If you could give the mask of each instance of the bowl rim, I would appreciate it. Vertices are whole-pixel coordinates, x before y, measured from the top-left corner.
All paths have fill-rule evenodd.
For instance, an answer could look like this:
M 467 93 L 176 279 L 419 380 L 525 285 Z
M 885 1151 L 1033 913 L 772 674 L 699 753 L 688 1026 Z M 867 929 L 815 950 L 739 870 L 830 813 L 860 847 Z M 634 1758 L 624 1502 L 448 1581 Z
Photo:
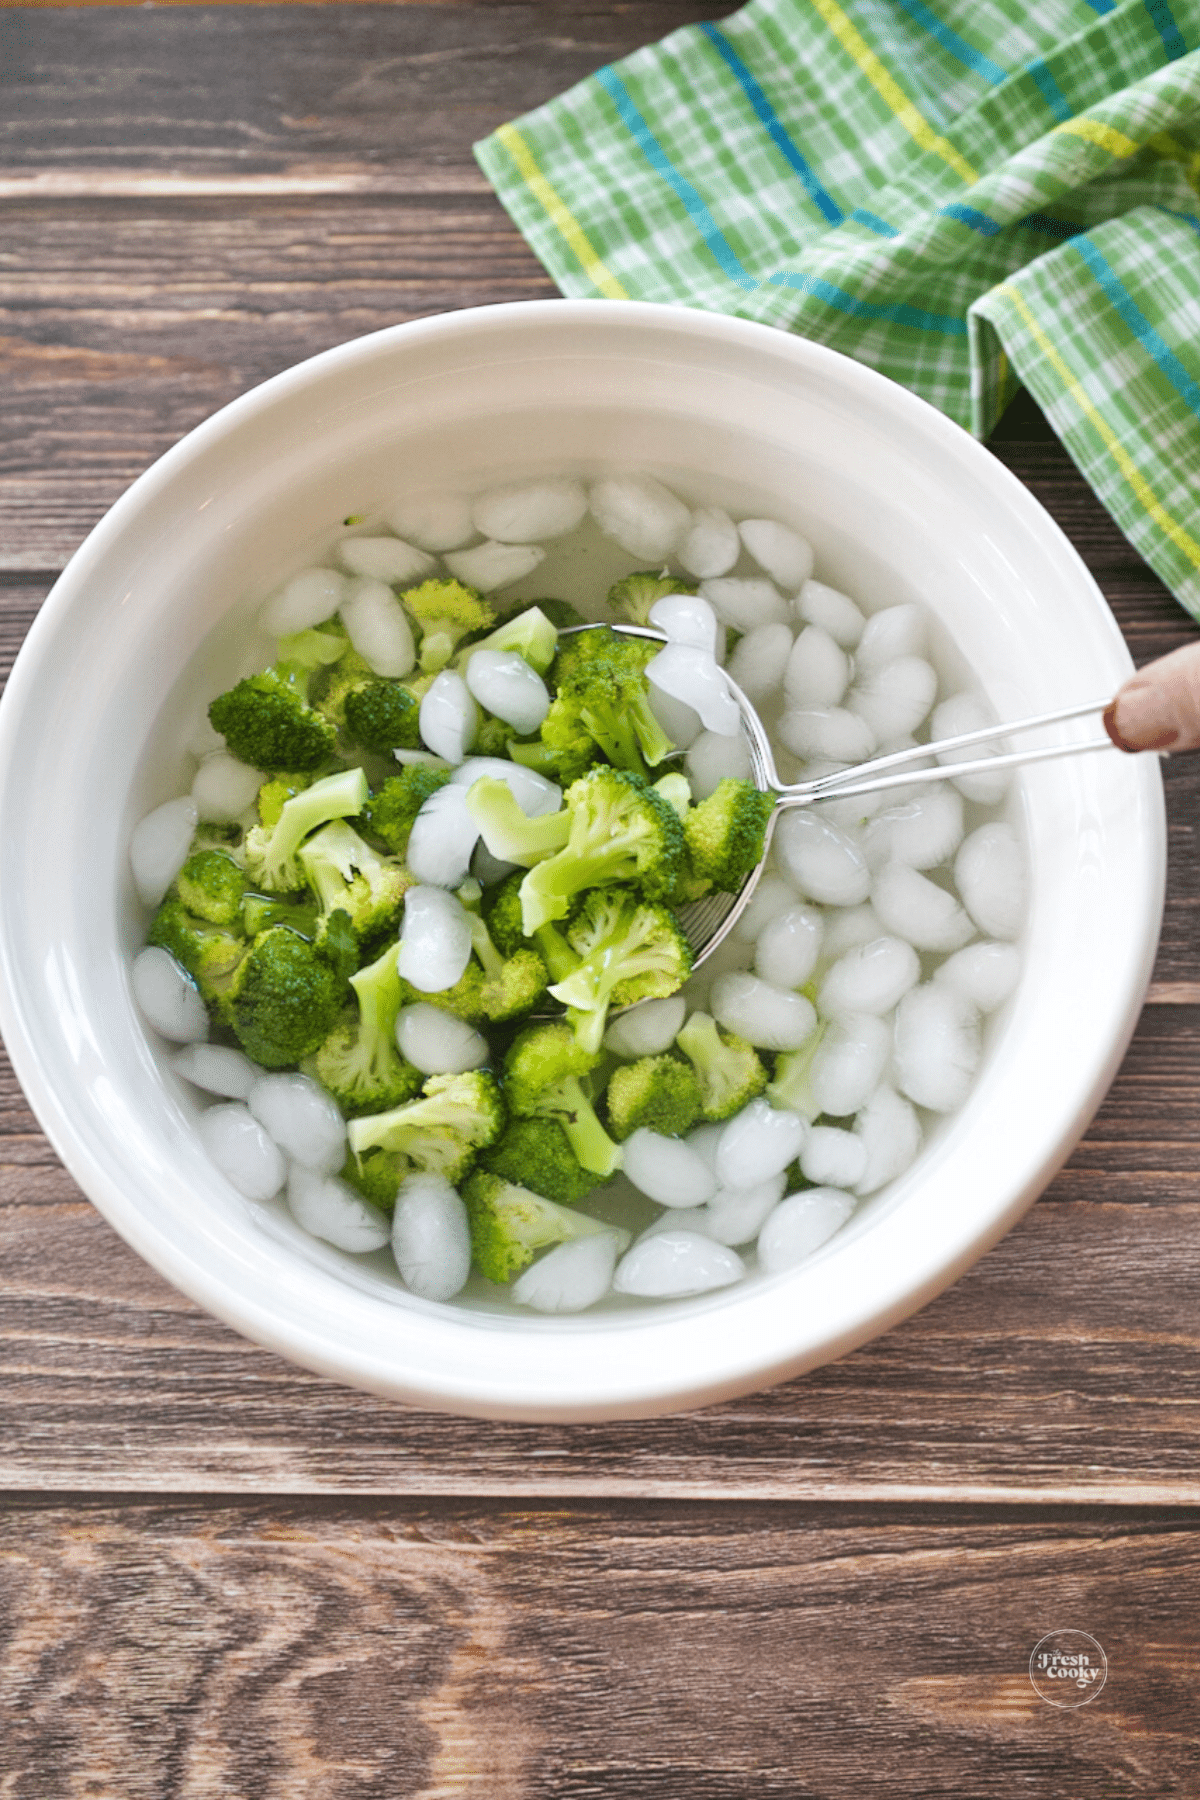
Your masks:
M 395 1378 L 368 1349 L 282 1324 L 276 1308 L 238 1290 L 227 1274 L 196 1263 L 147 1218 L 102 1165 L 57 1089 L 38 1042 L 37 1030 L 16 999 L 14 946 L 0 933 L 0 1023 L 15 1072 L 38 1120 L 64 1165 L 116 1231 L 172 1284 L 242 1334 L 318 1373 L 415 1405 L 491 1418 L 574 1421 L 639 1417 L 695 1408 L 766 1386 L 843 1355 L 914 1313 L 955 1281 L 1018 1220 L 1065 1162 L 1105 1094 L 1135 1027 L 1152 966 L 1165 884 L 1165 824 L 1158 762 L 1144 759 L 1141 778 L 1152 838 L 1140 887 L 1141 955 L 1130 960 L 1124 983 L 1111 996 L 1112 1031 L 1053 1146 L 1042 1149 L 1009 1199 L 955 1237 L 887 1268 L 878 1265 L 869 1300 L 846 1310 L 843 1327 L 815 1338 L 797 1326 L 791 1344 L 775 1329 L 768 1349 L 753 1332 L 740 1344 L 726 1331 L 721 1357 L 698 1369 L 658 1371 L 642 1380 L 594 1381 L 585 1395 L 516 1393 L 508 1376 L 479 1375 L 468 1382 L 423 1370 L 421 1380 Z M 908 390 L 834 350 L 761 324 L 700 311 L 631 301 L 559 300 L 512 302 L 455 311 L 382 329 L 319 353 L 283 371 L 228 403 L 198 425 L 139 476 L 90 532 L 56 580 L 18 654 L 0 709 L 0 771 L 7 771 L 25 700 L 73 598 L 136 521 L 183 472 L 231 433 L 324 376 L 405 349 L 486 330 L 541 331 L 548 325 L 650 326 L 686 336 L 764 348 L 884 409 L 972 466 L 1031 530 L 1070 563 L 1097 603 L 1097 625 L 1106 621 L 1116 660 L 1133 669 L 1128 650 L 1099 589 L 1062 530 L 1018 478 L 959 426 Z M 680 1325 L 682 1310 L 669 1306 L 628 1328 L 648 1341 Z M 547 1350 L 575 1334 L 538 1331 Z M 691 1301 L 687 1317 L 699 1322 L 713 1307 Z M 0 819 L 7 790 L 0 774 Z

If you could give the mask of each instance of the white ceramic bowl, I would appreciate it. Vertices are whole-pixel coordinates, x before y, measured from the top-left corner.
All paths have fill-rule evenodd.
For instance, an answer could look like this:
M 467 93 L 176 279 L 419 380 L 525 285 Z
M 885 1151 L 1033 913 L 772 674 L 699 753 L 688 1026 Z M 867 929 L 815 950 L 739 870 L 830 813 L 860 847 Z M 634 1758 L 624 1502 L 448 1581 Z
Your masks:
M 195 430 L 131 487 L 72 560 L 33 626 L 0 709 L 2 1027 L 19 1077 L 50 1139 L 75 1178 L 122 1236 L 177 1286 L 238 1330 L 312 1369 L 407 1402 L 491 1417 L 572 1420 L 647 1415 L 701 1404 L 780 1380 L 843 1354 L 918 1308 L 960 1274 L 1027 1209 L 1076 1143 L 1115 1072 L 1142 1002 L 1160 923 L 1164 854 L 1161 787 L 1156 761 L 1097 754 L 1025 773 L 1015 796 L 1032 853 L 1032 895 L 1023 974 L 967 1105 L 933 1137 L 909 1173 L 874 1199 L 806 1266 L 692 1301 L 635 1305 L 565 1321 L 432 1306 L 299 1232 L 282 1213 L 248 1207 L 209 1166 L 192 1131 L 196 1100 L 165 1068 L 132 1003 L 128 966 L 145 924 L 128 877 L 126 846 L 135 819 L 189 782 L 182 742 L 209 697 L 263 658 L 244 643 L 248 614 L 277 580 L 325 545 L 344 515 L 440 480 L 474 487 L 540 470 L 650 467 L 697 499 L 712 496 L 797 523 L 816 544 L 819 574 L 875 606 L 914 597 L 934 609 L 1004 718 L 1113 693 L 1132 665 L 1101 595 L 1061 532 L 1022 486 L 958 428 L 898 386 L 827 350 L 751 323 L 626 302 L 496 306 L 406 325 L 339 347 L 264 384 Z

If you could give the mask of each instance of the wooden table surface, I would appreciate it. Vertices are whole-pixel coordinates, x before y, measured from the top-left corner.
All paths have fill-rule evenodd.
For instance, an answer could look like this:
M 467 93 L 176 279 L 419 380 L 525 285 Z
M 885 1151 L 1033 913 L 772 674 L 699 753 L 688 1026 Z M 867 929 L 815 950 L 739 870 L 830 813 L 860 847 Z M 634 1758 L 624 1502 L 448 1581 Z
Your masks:
M 1200 1794 L 1196 1715 L 1200 1581 L 1200 864 L 1195 829 L 1198 764 L 1167 765 L 1172 874 L 1150 1002 L 1111 1094 L 1069 1165 L 1019 1226 L 940 1301 L 849 1359 L 769 1392 L 686 1417 L 576 1428 L 481 1424 L 392 1406 L 295 1369 L 211 1320 L 146 1268 L 95 1213 L 48 1148 L 6 1064 L 0 1095 L 0 1794 L 7 1800 L 396 1800 L 405 1795 L 689 1800 Z M 6 156 L 0 175 L 0 646 L 5 670 L 62 563 L 133 476 L 215 408 L 292 362 L 367 330 L 438 311 L 555 291 L 475 168 L 470 142 L 606 61 L 725 6 L 585 0 L 573 5 L 33 8 L 0 11 Z M 1096 576 L 1140 661 L 1188 640 L 1195 630 L 1103 512 L 1030 403 L 1017 401 L 992 446 L 1060 521 Z M 1108 1686 L 1090 1706 L 1057 1710 L 1036 1697 L 1025 1670 L 1036 1641 L 1061 1627 L 1091 1632 L 1108 1654 Z

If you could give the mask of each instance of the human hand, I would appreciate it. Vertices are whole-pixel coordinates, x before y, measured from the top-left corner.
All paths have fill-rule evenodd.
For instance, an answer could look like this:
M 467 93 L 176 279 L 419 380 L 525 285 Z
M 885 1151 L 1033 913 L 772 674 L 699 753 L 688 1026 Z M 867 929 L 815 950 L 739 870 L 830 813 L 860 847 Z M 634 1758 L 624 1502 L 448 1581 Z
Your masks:
M 1124 684 L 1103 714 L 1103 723 L 1115 746 L 1127 752 L 1148 751 L 1178 752 L 1200 748 L 1200 642 L 1187 645 L 1142 668 Z

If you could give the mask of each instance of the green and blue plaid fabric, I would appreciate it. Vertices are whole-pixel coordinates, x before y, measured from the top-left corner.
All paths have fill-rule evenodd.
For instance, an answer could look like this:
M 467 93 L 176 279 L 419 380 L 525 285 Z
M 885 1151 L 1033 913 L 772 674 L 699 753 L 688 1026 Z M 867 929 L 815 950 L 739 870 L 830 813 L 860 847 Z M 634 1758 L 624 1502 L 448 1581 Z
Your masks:
M 565 293 L 688 304 L 793 330 L 854 357 L 909 387 L 978 436 L 986 435 L 1023 381 L 1116 521 L 1186 608 L 1200 617 L 1200 0 L 754 0 L 723 22 L 689 26 L 591 77 L 477 145 L 478 160 L 523 234 Z

